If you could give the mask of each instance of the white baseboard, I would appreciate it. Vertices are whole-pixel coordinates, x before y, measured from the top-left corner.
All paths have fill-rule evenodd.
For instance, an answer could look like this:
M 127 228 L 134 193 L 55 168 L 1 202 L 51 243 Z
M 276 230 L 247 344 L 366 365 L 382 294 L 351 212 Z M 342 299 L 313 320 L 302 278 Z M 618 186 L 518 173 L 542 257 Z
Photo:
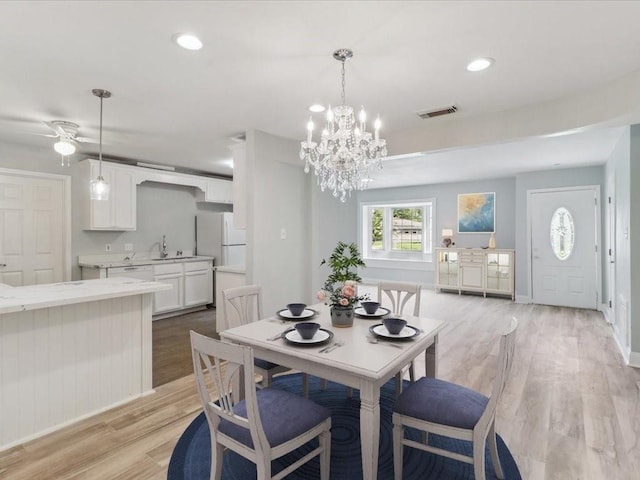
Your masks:
M 515 299 L 515 303 L 522 304 L 531 304 L 532 302 L 532 300 L 530 296 L 526 295 L 517 295 L 516 293 Z
M 640 352 L 631 352 L 629 356 L 629 358 L 628 365 L 632 367 L 639 368 L 640 368 Z

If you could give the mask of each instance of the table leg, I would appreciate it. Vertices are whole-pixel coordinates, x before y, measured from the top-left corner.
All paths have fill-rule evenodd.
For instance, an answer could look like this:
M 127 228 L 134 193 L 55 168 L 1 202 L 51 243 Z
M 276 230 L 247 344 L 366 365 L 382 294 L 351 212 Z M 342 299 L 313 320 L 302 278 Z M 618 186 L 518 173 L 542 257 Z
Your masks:
M 363 474 L 363 480 L 377 480 L 377 475 L 379 448 L 380 422 L 380 406 L 379 402 L 380 394 L 380 389 L 372 383 L 363 382 L 361 386 L 360 393 L 361 406 L 360 413 L 360 425 L 361 447 Z
M 437 362 L 438 340 L 438 336 L 439 335 L 435 334 L 433 343 L 427 349 L 425 353 L 425 368 L 426 376 L 431 377 L 437 377 Z

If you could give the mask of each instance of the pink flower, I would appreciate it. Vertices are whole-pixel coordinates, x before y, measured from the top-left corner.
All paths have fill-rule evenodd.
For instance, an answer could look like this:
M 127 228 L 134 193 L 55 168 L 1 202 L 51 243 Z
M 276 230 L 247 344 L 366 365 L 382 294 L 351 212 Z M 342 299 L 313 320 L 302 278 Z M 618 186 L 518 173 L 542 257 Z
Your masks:
M 349 300 L 346 298 L 342 298 L 339 300 L 339 304 L 343 306 L 348 306 L 349 304 Z
M 355 290 L 354 286 L 348 285 L 344 284 L 346 285 L 342 288 L 342 295 L 345 297 L 349 298 L 353 298 L 355 295 Z
M 326 292 L 323 290 L 321 290 L 317 292 L 316 298 L 320 301 L 325 301 L 327 296 Z
M 355 281 L 351 280 L 346 280 L 344 283 L 345 286 L 350 286 L 355 287 L 356 283 Z

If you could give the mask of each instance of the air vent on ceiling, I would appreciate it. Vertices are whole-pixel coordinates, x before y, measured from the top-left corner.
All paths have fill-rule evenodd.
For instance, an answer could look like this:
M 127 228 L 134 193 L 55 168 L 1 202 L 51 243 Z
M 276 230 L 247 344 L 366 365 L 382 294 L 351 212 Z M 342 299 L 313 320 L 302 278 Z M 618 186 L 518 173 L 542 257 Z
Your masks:
M 420 118 L 425 119 L 456 113 L 455 112 L 459 109 L 454 105 L 451 106 L 431 111 L 419 112 L 417 114 Z

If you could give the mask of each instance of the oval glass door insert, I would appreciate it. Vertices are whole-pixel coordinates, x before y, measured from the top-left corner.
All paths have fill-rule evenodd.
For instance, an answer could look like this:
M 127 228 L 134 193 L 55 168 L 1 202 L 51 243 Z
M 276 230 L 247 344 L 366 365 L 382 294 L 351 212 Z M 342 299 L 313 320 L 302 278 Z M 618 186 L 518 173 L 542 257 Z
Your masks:
M 552 216 L 550 227 L 550 238 L 552 250 L 556 257 L 560 260 L 566 260 L 571 254 L 574 246 L 575 238 L 575 228 L 573 219 L 571 213 L 564 207 L 558 207 Z

